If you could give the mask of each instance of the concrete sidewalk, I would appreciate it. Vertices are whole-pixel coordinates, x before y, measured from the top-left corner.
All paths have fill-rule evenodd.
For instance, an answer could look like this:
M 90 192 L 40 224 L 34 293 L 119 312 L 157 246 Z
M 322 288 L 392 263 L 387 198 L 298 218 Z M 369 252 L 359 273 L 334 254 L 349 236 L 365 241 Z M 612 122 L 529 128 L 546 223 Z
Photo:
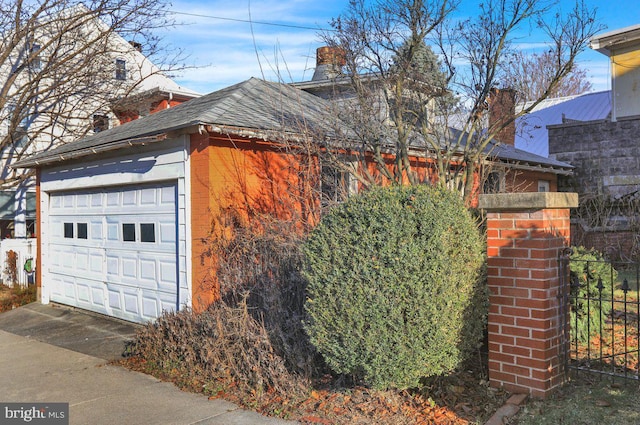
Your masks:
M 289 424 L 293 422 L 264 417 L 254 412 L 244 410 L 225 400 L 209 400 L 205 396 L 183 392 L 170 383 L 165 383 L 147 375 L 107 364 L 109 360 L 119 358 L 124 350 L 124 343 L 135 334 L 136 325 L 74 310 L 35 303 L 0 315 L 0 402 L 18 402 L 22 403 L 41 402 L 62 402 L 70 404 L 69 415 L 71 424 L 111 425 L 116 424 L 218 424 L 222 425 Z

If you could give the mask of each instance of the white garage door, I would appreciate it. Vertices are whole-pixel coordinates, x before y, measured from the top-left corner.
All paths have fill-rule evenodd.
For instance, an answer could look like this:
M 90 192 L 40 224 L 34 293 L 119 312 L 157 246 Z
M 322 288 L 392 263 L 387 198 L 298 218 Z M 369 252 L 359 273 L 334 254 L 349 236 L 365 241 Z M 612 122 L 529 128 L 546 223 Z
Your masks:
M 158 317 L 163 310 L 176 310 L 178 303 L 177 228 L 176 219 L 176 184 L 169 183 L 160 185 L 126 187 L 122 188 L 54 193 L 50 193 L 49 226 L 49 256 L 47 278 L 50 300 L 113 316 L 132 321 L 141 322 Z

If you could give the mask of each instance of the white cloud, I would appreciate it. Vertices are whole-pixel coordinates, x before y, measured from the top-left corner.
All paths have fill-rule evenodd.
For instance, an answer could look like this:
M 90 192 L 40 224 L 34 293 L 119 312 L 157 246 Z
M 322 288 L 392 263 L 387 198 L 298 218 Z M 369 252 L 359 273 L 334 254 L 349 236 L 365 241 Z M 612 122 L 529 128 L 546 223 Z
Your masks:
M 249 20 L 249 2 L 212 1 L 205 5 L 200 1 L 181 0 L 173 3 L 172 10 L 187 13 L 174 16 L 185 24 L 167 30 L 162 36 L 173 46 L 183 49 L 189 56 L 186 64 L 198 67 L 185 70 L 176 80 L 182 85 L 204 93 L 210 92 L 236 83 L 253 76 L 270 80 L 297 81 L 310 78 L 315 66 L 315 50 L 322 44 L 316 30 L 258 24 L 264 22 L 303 26 L 314 28 L 329 27 L 328 22 L 331 18 L 340 15 L 347 1 L 331 0 L 320 2 L 312 0 L 264 0 L 251 2 L 251 19 L 255 24 L 212 18 L 217 17 L 244 20 Z

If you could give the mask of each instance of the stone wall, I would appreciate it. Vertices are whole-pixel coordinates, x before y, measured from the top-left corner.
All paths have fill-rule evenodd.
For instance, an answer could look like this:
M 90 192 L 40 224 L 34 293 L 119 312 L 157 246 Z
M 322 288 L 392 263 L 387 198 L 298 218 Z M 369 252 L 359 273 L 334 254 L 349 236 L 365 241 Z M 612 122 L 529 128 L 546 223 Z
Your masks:
M 610 195 L 617 198 L 634 192 L 640 189 L 640 118 L 612 121 L 574 122 L 549 126 L 549 152 L 550 156 L 575 166 L 574 176 L 560 177 L 559 190 L 589 195 L 598 194 Z
M 549 152 L 550 156 L 575 166 L 574 176 L 560 176 L 558 180 L 558 190 L 565 192 L 576 192 L 580 194 L 580 207 L 572 213 L 572 240 L 574 244 L 587 246 L 608 254 L 613 260 L 637 260 L 640 250 L 638 245 L 640 225 L 638 214 L 640 210 L 640 118 L 636 117 L 612 122 L 607 120 L 588 122 L 573 122 L 549 126 Z

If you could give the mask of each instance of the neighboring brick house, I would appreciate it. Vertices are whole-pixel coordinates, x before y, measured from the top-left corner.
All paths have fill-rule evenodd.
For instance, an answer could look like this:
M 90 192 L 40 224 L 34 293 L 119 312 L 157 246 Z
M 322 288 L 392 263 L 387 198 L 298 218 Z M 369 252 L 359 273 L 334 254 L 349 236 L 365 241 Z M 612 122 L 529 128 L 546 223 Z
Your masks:
M 516 140 L 520 139 L 523 119 L 517 130 L 515 121 L 500 131 L 486 149 L 487 160 L 475 175 L 477 193 L 484 193 L 557 191 L 557 179 L 559 175 L 570 175 L 573 169 L 570 165 L 521 148 L 516 145 Z M 339 48 L 324 46 L 316 50 L 316 68 L 311 80 L 291 84 L 295 87 L 330 101 L 340 108 L 354 99 L 351 78 L 343 72 L 345 62 Z M 511 90 L 492 89 L 490 98 L 487 119 L 488 127 L 493 128 L 507 117 L 516 115 L 515 93 Z M 371 92 L 382 91 L 376 84 L 377 80 L 373 75 L 362 77 L 362 82 L 371 85 Z M 378 97 L 380 101 L 379 110 L 383 120 L 390 120 L 384 106 L 384 96 L 381 92 Z M 429 181 L 431 177 L 423 173 L 427 166 L 416 167 L 421 180 Z M 349 176 L 342 172 L 342 179 L 347 181 L 346 185 L 352 193 L 357 186 L 349 183 Z M 435 106 L 430 108 L 430 120 L 439 120 Z M 451 137 L 455 139 L 460 133 L 459 129 L 449 128 Z M 427 156 L 424 146 L 410 146 L 418 151 L 423 151 L 422 156 Z
M 609 113 L 599 119 L 582 121 L 567 119 L 558 124 L 548 126 L 549 152 L 551 157 L 575 166 L 574 176 L 560 178 L 558 190 L 580 193 L 580 208 L 574 213 L 572 239 L 574 243 L 594 247 L 609 254 L 616 259 L 638 259 L 640 254 L 640 145 L 637 138 L 640 130 L 640 24 L 599 35 L 591 39 L 591 47 L 611 58 L 612 91 L 609 98 L 603 99 L 602 106 L 609 106 Z

